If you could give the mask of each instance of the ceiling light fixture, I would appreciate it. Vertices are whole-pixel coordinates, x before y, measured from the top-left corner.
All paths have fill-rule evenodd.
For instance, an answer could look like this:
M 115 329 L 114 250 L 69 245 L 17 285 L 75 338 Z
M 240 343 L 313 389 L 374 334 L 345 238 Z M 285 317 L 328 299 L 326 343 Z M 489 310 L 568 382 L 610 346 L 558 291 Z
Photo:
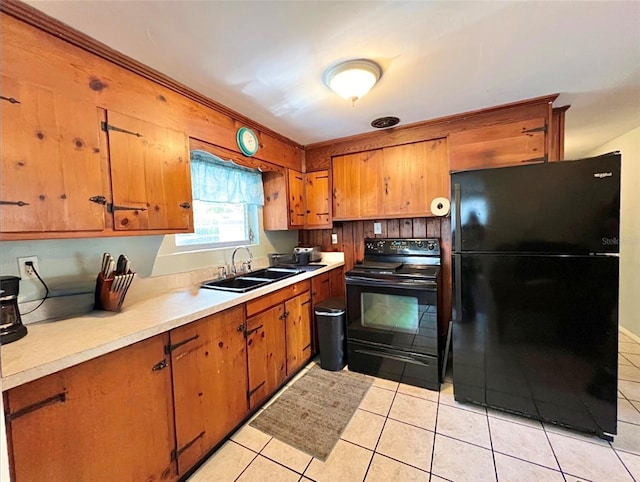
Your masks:
M 382 69 L 376 62 L 366 59 L 357 59 L 343 62 L 327 70 L 324 76 L 324 82 L 329 88 L 345 99 L 351 100 L 353 104 L 359 99 L 368 93 L 371 88 L 375 85 L 382 75 Z

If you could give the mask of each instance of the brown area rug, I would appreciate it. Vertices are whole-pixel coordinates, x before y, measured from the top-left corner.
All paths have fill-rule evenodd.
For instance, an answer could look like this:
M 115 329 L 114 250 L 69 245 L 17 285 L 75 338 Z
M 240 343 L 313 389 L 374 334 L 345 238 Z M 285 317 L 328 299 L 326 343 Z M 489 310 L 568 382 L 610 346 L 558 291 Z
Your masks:
M 322 461 L 326 460 L 373 382 L 373 378 L 361 374 L 345 371 L 326 371 L 316 365 L 284 392 L 256 418 L 252 421 L 250 425 Z

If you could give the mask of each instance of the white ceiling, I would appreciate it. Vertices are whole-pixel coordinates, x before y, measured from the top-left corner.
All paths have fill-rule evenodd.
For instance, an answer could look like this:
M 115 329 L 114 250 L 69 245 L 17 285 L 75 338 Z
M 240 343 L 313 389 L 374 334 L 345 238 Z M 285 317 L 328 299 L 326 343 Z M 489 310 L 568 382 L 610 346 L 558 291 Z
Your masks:
M 533 1 L 515 2 L 481 1 L 158 1 L 107 1 L 29 0 L 29 4 L 104 43 L 301 144 L 311 143 L 371 131 L 370 120 L 390 114 L 401 118 L 401 125 L 559 92 L 555 106 L 571 104 L 566 120 L 566 158 L 577 158 L 640 125 L 640 1 Z M 350 58 L 370 58 L 383 65 L 383 77 L 371 92 L 353 106 L 324 87 L 321 76 L 328 67 Z

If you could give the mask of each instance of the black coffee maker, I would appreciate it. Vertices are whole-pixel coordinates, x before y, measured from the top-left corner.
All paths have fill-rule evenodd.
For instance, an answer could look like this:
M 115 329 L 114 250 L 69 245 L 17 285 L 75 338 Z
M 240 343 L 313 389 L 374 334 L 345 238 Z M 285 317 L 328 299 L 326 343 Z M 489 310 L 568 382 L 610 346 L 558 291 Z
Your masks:
M 18 305 L 19 282 L 21 278 L 14 276 L 0 276 L 0 344 L 6 344 L 20 339 L 27 334 L 27 329 L 22 323 Z

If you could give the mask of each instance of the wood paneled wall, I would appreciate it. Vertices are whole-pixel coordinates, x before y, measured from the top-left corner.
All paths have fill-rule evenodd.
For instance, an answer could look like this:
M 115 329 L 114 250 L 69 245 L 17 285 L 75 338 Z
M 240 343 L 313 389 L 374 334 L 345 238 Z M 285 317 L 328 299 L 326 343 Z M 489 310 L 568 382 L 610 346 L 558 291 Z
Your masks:
M 441 336 L 445 335 L 451 316 L 451 261 L 451 226 L 449 217 L 423 217 L 419 218 L 389 219 L 335 222 L 333 229 L 299 231 L 299 244 L 320 245 L 323 251 L 345 252 L 345 272 L 353 267 L 353 265 L 362 261 L 364 256 L 364 238 L 424 238 L 428 237 L 439 238 L 441 242 L 442 253 L 441 258 L 442 264 L 439 307 L 439 331 Z M 381 222 L 382 234 L 374 234 L 374 222 Z M 338 244 L 331 244 L 331 236 L 334 232 L 338 237 Z

